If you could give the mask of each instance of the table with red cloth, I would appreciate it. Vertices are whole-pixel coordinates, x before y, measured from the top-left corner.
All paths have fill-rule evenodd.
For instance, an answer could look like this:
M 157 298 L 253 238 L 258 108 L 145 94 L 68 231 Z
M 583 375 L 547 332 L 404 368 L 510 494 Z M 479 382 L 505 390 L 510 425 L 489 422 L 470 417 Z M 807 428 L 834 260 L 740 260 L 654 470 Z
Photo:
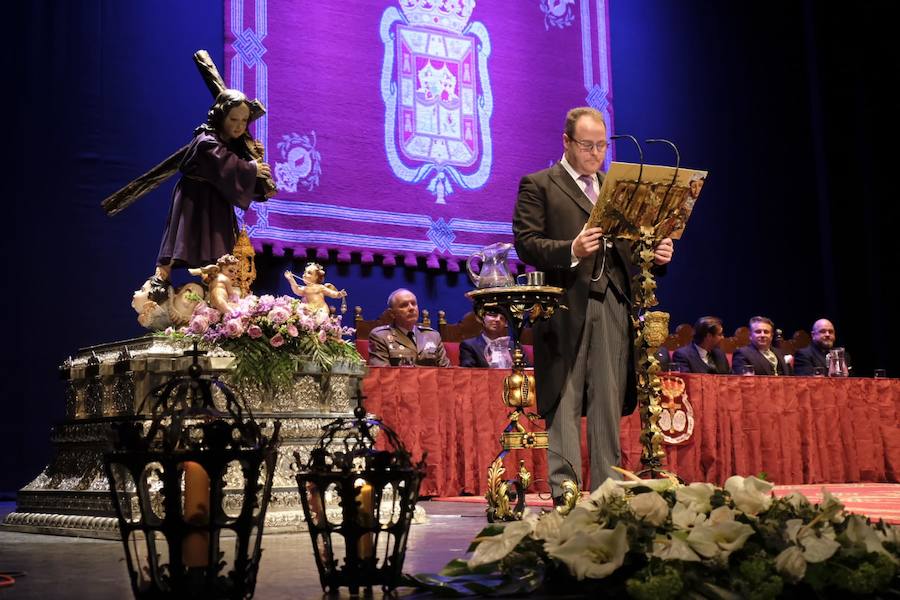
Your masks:
M 695 421 L 692 438 L 679 445 L 666 445 L 667 467 L 688 482 L 701 481 L 721 484 L 731 475 L 755 475 L 765 471 L 767 479 L 777 484 L 794 484 L 836 482 L 900 482 L 900 379 L 796 377 L 756 377 L 676 374 L 685 380 L 687 398 L 693 407 Z M 509 371 L 492 369 L 372 367 L 364 382 L 365 407 L 396 431 L 416 459 L 427 451 L 427 474 L 420 493 L 427 496 L 483 495 L 486 489 L 488 468 L 500 451 L 499 435 L 507 423 L 508 408 L 502 402 L 503 379 Z M 546 450 L 514 450 L 505 458 L 506 478 L 513 478 L 521 458 L 537 480 L 531 491 L 546 491 Z M 640 470 L 640 420 L 637 412 L 621 421 L 623 468 Z

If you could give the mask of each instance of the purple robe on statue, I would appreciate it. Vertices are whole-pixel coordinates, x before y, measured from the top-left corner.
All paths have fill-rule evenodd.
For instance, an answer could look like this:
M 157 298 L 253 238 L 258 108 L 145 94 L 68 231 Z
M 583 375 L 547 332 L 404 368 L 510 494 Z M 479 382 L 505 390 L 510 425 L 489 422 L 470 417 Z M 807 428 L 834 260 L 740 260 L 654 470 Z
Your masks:
M 254 199 L 264 199 L 261 188 L 257 184 L 257 171 L 255 165 L 239 156 L 211 132 L 201 131 L 195 136 L 179 168 L 183 175 L 175 188 L 157 261 L 161 265 L 171 262 L 174 267 L 197 267 L 213 264 L 222 256 L 233 251 L 237 233 L 237 221 L 233 206 L 247 210 Z

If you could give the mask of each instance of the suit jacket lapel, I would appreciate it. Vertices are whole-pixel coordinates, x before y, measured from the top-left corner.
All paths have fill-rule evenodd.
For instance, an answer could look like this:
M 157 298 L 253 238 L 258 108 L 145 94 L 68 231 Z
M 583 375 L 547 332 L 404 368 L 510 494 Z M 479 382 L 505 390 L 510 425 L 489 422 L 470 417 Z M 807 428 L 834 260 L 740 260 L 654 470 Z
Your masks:
M 593 206 L 578 185 L 562 165 L 559 161 L 549 172 L 550 179 L 580 207 L 588 214 L 592 212 Z

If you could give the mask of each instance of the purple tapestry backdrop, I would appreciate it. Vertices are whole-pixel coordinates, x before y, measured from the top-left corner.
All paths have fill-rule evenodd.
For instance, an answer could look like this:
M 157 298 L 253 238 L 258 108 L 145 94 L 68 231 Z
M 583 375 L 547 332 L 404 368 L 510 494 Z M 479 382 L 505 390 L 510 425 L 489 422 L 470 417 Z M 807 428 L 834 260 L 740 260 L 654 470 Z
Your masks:
M 263 143 L 279 189 L 276 197 L 242 215 L 257 248 L 270 243 L 277 254 L 289 248 L 301 255 L 313 248 L 319 256 L 337 248 L 339 260 L 349 260 L 351 252 L 360 252 L 365 264 L 380 254 L 389 265 L 401 260 L 409 265 L 423 255 L 432 269 L 446 258 L 448 270 L 457 271 L 458 260 L 495 241 L 511 241 L 511 217 L 520 176 L 548 166 L 561 157 L 564 114 L 572 106 L 590 105 L 602 111 L 612 124 L 612 97 L 606 0 L 534 0 L 511 2 L 476 0 L 343 0 L 339 2 L 292 2 L 284 0 L 227 0 L 225 18 L 225 74 L 228 85 L 262 101 L 269 113 L 255 125 L 254 133 Z

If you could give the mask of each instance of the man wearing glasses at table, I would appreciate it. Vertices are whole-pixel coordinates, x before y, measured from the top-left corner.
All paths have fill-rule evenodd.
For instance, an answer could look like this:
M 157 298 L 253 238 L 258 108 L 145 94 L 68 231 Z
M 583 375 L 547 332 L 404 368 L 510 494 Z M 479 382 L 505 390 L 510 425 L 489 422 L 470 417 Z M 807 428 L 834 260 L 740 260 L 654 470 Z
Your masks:
M 633 412 L 636 402 L 636 385 L 633 356 L 633 333 L 630 315 L 631 277 L 635 270 L 629 241 L 604 238 L 602 229 L 585 227 L 599 193 L 608 141 L 603 115 L 591 107 L 569 110 L 562 139 L 565 152 L 561 160 L 550 168 L 525 176 L 521 181 L 513 220 L 514 242 L 520 259 L 546 273 L 546 284 L 565 289 L 560 303 L 569 309 L 557 311 L 551 319 L 534 324 L 534 351 L 538 409 L 548 425 L 550 452 L 548 458 L 552 493 L 557 504 L 561 501 L 562 481 L 574 478 L 568 462 L 581 479 L 580 416 L 587 415 L 591 487 L 597 488 L 607 477 L 618 477 L 611 467 L 620 463 L 619 423 L 621 415 Z M 654 261 L 659 267 L 670 262 L 674 251 L 672 239 L 665 238 L 655 249 Z

